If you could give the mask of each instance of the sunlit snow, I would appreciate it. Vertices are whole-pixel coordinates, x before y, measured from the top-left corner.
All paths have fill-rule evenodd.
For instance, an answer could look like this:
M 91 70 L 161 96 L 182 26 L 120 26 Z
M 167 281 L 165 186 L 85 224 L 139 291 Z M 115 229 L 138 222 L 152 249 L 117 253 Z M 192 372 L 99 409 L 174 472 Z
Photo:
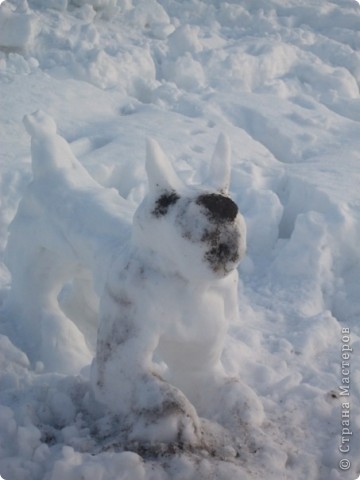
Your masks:
M 353 480 L 360 475 L 360 194 L 359 5 L 353 0 L 231 0 L 5 0 L 0 8 L 0 475 L 7 480 L 163 480 L 236 479 Z M 246 223 L 246 253 L 237 268 L 231 263 L 224 279 L 213 279 L 199 258 L 205 258 L 201 247 L 189 248 L 175 234 L 191 225 L 189 236 L 204 237 L 205 220 L 194 196 L 201 192 L 224 191 L 231 173 L 229 196 L 236 202 Z M 129 296 L 138 314 L 130 325 L 145 334 L 114 359 L 99 358 L 96 349 L 98 322 L 100 342 L 119 344 L 112 329 L 121 304 L 123 316 L 129 309 Z M 145 418 L 138 414 L 158 401 L 159 391 L 135 368 L 142 353 L 144 366 L 169 382 L 172 398 L 182 414 Z M 169 211 L 170 224 L 148 222 L 161 192 L 152 193 L 165 177 L 169 183 L 164 190 L 179 191 L 179 206 Z M 217 155 L 232 155 L 231 172 L 210 161 L 220 134 Z M 212 346 L 216 355 L 199 367 L 197 351 L 192 348 L 190 337 L 202 345 L 201 359 Z M 180 279 L 189 273 L 196 289 L 186 289 Z M 150 258 L 158 270 L 161 252 L 161 277 L 150 271 Z M 144 276 L 151 279 L 152 291 L 143 285 Z M 155 311 L 155 306 L 161 295 L 164 309 Z M 103 369 L 104 388 L 100 386 L 98 368 Z M 146 354 L 154 335 L 151 362 Z M 153 166 L 160 162 L 167 174 L 163 175 Z M 202 287 L 213 280 L 223 287 Z M 167 332 L 157 348 L 159 332 Z M 182 424 L 183 436 L 174 439 Z

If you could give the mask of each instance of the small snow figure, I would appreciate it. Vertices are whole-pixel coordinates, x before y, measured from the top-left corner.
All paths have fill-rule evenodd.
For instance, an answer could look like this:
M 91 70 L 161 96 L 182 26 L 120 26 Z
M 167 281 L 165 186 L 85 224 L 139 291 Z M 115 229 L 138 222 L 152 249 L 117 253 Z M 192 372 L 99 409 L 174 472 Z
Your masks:
M 152 140 L 148 141 L 146 166 L 150 191 L 134 215 L 132 240 L 129 256 L 120 257 L 110 272 L 101 301 L 97 353 L 93 368 L 93 382 L 97 397 L 112 410 L 124 415 L 132 411 L 141 428 L 134 428 L 132 438 L 163 441 L 178 440 L 193 442 L 198 434 L 198 420 L 194 409 L 182 392 L 186 393 L 202 411 L 201 398 L 197 398 L 201 385 L 212 384 L 221 373 L 220 357 L 227 328 L 224 298 L 224 291 L 234 289 L 232 298 L 236 297 L 236 268 L 245 250 L 245 225 L 236 205 L 227 195 L 229 176 L 230 149 L 226 137 L 220 136 L 212 164 L 213 171 L 217 173 L 218 189 L 204 190 L 192 189 L 182 183 L 157 143 Z M 166 364 L 166 370 L 161 369 L 161 360 Z
M 230 145 L 226 136 L 220 134 L 212 160 L 207 188 L 186 186 L 180 179 L 158 144 L 148 139 L 146 167 L 149 185 L 148 193 L 134 214 L 131 224 L 130 206 L 113 191 L 103 188 L 94 181 L 73 155 L 65 140 L 57 135 L 55 122 L 41 111 L 25 118 L 25 125 L 32 138 L 32 152 L 34 180 L 23 200 L 12 226 L 8 249 L 8 263 L 13 275 L 12 304 L 27 303 L 20 316 L 24 327 L 27 308 L 40 320 L 38 325 L 31 325 L 33 340 L 38 335 L 35 352 L 51 358 L 47 349 L 42 347 L 42 331 L 46 331 L 60 359 L 74 350 L 74 345 L 64 332 L 59 336 L 63 319 L 70 335 L 84 351 L 82 335 L 60 309 L 57 300 L 59 292 L 66 279 L 76 277 L 84 269 L 91 270 L 100 298 L 100 307 L 96 354 L 91 371 L 91 382 L 95 398 L 105 410 L 117 416 L 127 428 L 128 441 L 155 442 L 177 442 L 195 445 L 201 442 L 200 415 L 225 423 L 228 417 L 232 423 L 235 414 L 242 422 L 262 423 L 262 406 L 254 392 L 237 380 L 226 377 L 221 358 L 229 317 L 237 312 L 237 266 L 245 251 L 245 224 L 236 204 L 228 196 L 230 176 Z M 38 266 L 20 273 L 17 254 L 23 255 L 22 265 Z M 30 281 L 34 286 L 29 297 L 27 290 Z M 27 248 L 23 249 L 24 235 L 27 240 Z M 47 368 L 46 358 L 40 358 Z

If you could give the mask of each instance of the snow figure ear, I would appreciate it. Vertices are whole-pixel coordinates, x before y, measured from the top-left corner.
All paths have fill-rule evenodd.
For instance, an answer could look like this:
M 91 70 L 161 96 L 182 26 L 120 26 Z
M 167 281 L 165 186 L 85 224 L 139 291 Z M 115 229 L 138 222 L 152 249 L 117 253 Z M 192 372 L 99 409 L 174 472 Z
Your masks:
M 223 133 L 220 133 L 215 148 L 211 162 L 208 182 L 211 187 L 223 194 L 228 194 L 230 184 L 231 162 L 231 147 L 229 137 Z
M 158 143 L 154 140 L 149 138 L 147 142 L 146 169 L 149 185 L 149 193 L 157 193 L 161 191 L 180 191 L 183 187 L 183 183 L 179 178 L 170 162 Z

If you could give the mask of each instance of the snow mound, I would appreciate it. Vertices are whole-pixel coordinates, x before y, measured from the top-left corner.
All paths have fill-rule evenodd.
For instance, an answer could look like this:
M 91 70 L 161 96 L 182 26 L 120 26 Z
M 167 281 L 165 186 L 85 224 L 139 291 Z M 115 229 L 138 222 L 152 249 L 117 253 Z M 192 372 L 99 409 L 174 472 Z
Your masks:
M 11 49 L 22 49 L 26 47 L 30 47 L 36 33 L 36 17 L 25 7 L 22 9 L 13 10 L 9 4 L 11 2 L 4 2 L 0 7 L 0 47 L 5 47 Z

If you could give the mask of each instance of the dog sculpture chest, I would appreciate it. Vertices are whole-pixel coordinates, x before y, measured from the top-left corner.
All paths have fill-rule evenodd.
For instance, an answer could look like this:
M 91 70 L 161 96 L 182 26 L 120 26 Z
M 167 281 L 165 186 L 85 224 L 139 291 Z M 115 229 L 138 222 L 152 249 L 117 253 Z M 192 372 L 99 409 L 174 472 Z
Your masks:
M 32 137 L 32 152 L 34 180 L 21 203 L 10 232 L 7 256 L 15 287 L 10 299 L 14 309 L 22 294 L 20 276 L 24 274 L 11 267 L 18 263 L 11 260 L 18 254 L 20 239 L 29 230 L 29 217 L 38 233 L 30 238 L 31 247 L 26 254 L 34 264 L 43 259 L 35 282 L 40 283 L 46 270 L 46 295 L 41 299 L 30 298 L 43 322 L 71 321 L 61 311 L 56 299 L 65 281 L 83 268 L 90 270 L 98 280 L 97 289 L 100 297 L 99 322 L 96 351 L 91 370 L 91 382 L 95 399 L 107 409 L 132 424 L 130 439 L 146 441 L 179 441 L 197 443 L 200 434 L 198 414 L 207 416 L 207 397 L 215 386 L 227 382 L 221 359 L 228 317 L 237 312 L 237 266 L 245 251 L 245 225 L 236 205 L 227 195 L 230 177 L 230 149 L 226 136 L 220 135 L 212 160 L 207 188 L 185 186 L 155 141 L 148 140 L 146 169 L 149 183 L 148 193 L 134 214 L 132 227 L 130 231 L 126 201 L 95 183 L 75 158 L 65 140 L 58 136 L 53 120 L 42 112 L 25 117 L 25 124 Z M 99 226 L 93 224 L 93 218 L 100 218 L 106 235 L 99 235 Z M 50 268 L 49 263 L 55 259 L 62 268 Z M 41 338 L 36 351 L 41 358 Z M 74 212 L 81 212 L 81 218 L 74 220 Z M 24 310 L 18 316 L 26 324 Z M 41 230 L 53 232 L 41 235 Z M 61 340 L 56 345 L 61 351 Z M 23 263 L 31 263 L 24 258 Z

